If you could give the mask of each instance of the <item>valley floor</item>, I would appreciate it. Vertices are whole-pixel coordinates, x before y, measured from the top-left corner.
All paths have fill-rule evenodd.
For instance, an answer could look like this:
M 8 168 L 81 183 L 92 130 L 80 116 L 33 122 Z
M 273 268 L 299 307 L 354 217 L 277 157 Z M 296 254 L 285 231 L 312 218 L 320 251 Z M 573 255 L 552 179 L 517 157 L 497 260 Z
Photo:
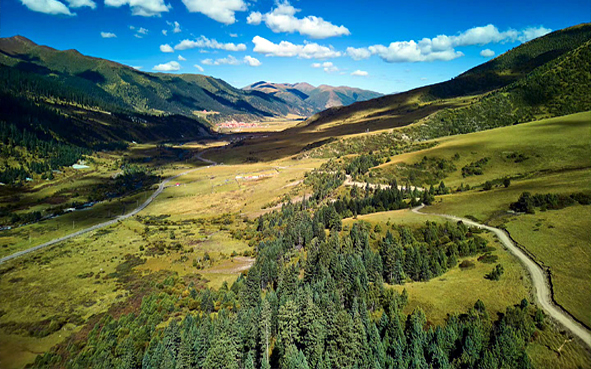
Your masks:
M 187 172 L 168 183 L 147 207 L 132 216 L 37 251 L 4 262 L 0 267 L 0 368 L 20 368 L 53 346 L 88 330 L 88 325 L 107 313 L 118 317 L 137 308 L 146 294 L 168 288 L 160 281 L 173 275 L 187 285 L 218 289 L 231 284 L 253 265 L 257 251 L 250 232 L 257 216 L 282 208 L 282 203 L 304 199 L 311 191 L 305 182 L 307 174 L 327 160 L 294 156 L 274 161 L 242 164 L 205 166 L 195 157 L 187 162 L 164 163 L 155 166 L 165 178 Z M 457 153 L 461 158 L 453 163 L 456 169 L 442 178 L 452 190 L 467 183 L 473 189 L 437 197 L 436 203 L 422 211 L 457 215 L 506 229 L 517 242 L 551 271 L 556 301 L 583 323 L 590 323 L 591 283 L 589 266 L 591 217 L 590 205 L 576 205 L 559 210 L 537 211 L 534 215 L 508 213 L 510 203 L 517 201 L 522 192 L 567 194 L 588 190 L 591 176 L 590 125 L 585 114 L 442 139 L 432 148 L 398 156 L 370 171 L 376 174 L 363 180 L 385 183 L 401 163 L 413 164 L 425 156 L 451 159 Z M 492 316 L 503 313 L 508 306 L 519 304 L 522 299 L 534 300 L 530 278 L 518 260 L 504 248 L 492 234 L 482 234 L 494 248 L 493 254 L 506 269 L 500 282 L 484 279 L 492 266 L 469 257 L 475 266 L 470 269 L 453 268 L 444 274 L 427 282 L 411 282 L 390 287 L 401 292 L 406 289 L 410 298 L 405 313 L 421 306 L 430 322 L 437 324 L 444 322 L 448 314 L 465 312 L 480 298 Z M 71 232 L 103 222 L 125 202 L 127 213 L 153 193 L 155 188 L 131 195 L 109 209 L 111 203 L 0 233 L 0 256 L 6 256 Z M 589 350 L 558 327 L 550 326 L 537 337 L 528 350 L 534 365 L 546 368 L 590 368 Z M 428 221 L 445 222 L 441 217 L 414 214 L 407 209 L 356 216 L 343 221 L 345 232 L 358 220 L 381 226 L 384 230 L 371 233 L 373 237 L 383 236 L 391 224 L 402 224 L 417 227 Z M 461 168 L 483 157 L 491 157 L 481 176 L 462 177 Z M 511 185 L 506 188 L 498 184 L 488 191 L 482 191 L 482 183 L 511 176 Z M 529 157 L 524 163 L 516 163 L 506 158 L 515 151 Z M 217 158 L 230 155 L 226 148 L 203 156 Z M 195 150 L 189 143 L 184 149 Z

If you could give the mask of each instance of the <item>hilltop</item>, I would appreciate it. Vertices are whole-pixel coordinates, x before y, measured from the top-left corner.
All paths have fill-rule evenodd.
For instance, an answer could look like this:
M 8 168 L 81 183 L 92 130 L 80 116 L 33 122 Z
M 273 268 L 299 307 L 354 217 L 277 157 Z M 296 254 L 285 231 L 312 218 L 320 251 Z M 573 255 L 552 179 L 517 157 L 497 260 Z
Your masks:
M 365 152 L 380 147 L 386 140 L 391 150 L 407 146 L 417 141 L 455 134 L 472 132 L 584 111 L 591 109 L 591 100 L 588 93 L 591 77 L 588 72 L 591 67 L 591 24 L 583 24 L 554 32 L 523 44 L 488 62 L 472 69 L 449 81 L 423 87 L 402 93 L 380 97 L 346 106 L 331 108 L 321 112 L 295 127 L 272 136 L 274 141 L 283 143 L 281 147 L 274 147 L 269 140 L 254 140 L 243 147 L 252 158 L 255 153 L 262 161 L 277 156 L 309 153 L 324 157 Z M 356 136 L 351 140 L 341 138 L 367 132 L 381 132 L 381 135 Z
M 208 121 L 223 120 L 229 117 L 244 120 L 249 120 L 292 113 L 300 115 L 301 111 L 282 100 L 256 91 L 246 91 L 235 88 L 222 80 L 198 74 L 184 74 L 148 73 L 111 61 L 83 55 L 75 50 L 66 50 L 62 51 L 39 45 L 21 35 L 0 39 L 0 64 L 9 74 L 18 73 L 23 80 L 32 81 L 27 87 L 27 93 L 31 95 L 43 95 L 46 91 L 36 86 L 50 84 L 54 94 L 69 93 L 77 98 L 81 95 L 92 99 L 92 103 L 110 110 L 128 111 L 147 114 L 178 114 L 194 118 L 197 112 L 207 111 L 213 114 L 207 115 Z M 5 77 L 2 84 L 7 85 Z
M 307 83 L 297 83 L 293 84 L 283 83 L 275 83 L 260 81 L 243 88 L 243 90 L 250 91 L 260 91 L 282 99 L 310 113 L 316 113 L 329 108 L 341 106 L 346 106 L 356 102 L 369 100 L 383 95 L 377 92 L 344 86 L 340 86 L 336 87 L 327 85 L 313 86 Z

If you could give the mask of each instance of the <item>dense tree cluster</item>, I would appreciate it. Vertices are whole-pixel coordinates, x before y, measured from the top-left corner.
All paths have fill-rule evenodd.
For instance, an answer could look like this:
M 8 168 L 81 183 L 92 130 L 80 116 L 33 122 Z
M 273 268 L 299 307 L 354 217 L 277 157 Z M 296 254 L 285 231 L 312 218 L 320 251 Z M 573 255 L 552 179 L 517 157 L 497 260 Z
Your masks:
M 565 194 L 555 194 L 551 193 L 545 194 L 537 194 L 533 195 L 529 192 L 522 193 L 517 202 L 515 202 L 510 205 L 510 209 L 514 211 L 534 214 L 536 208 L 540 208 L 540 210 L 555 210 L 560 209 L 577 204 L 586 205 L 591 204 L 591 195 L 584 193 L 574 193 L 569 195 Z
M 26 159 L 21 160 L 18 167 L 14 167 L 6 164 L 0 171 L 0 182 L 7 183 L 13 183 L 17 181 L 23 181 L 28 177 L 32 177 L 32 174 L 45 174 L 46 178 L 54 177 L 50 170 L 56 170 L 66 166 L 70 166 L 75 163 L 86 155 L 90 154 L 90 150 L 79 147 L 61 143 L 52 139 L 40 139 L 36 134 L 32 133 L 25 129 L 19 129 L 16 125 L 0 122 L 0 157 L 5 158 L 5 164 L 7 159 Z
M 362 175 L 368 173 L 369 169 L 378 165 L 382 163 L 382 162 L 379 158 L 372 154 L 362 154 L 354 158 L 346 165 L 345 170 L 347 174 L 354 177 L 358 175 Z
M 480 300 L 466 314 L 450 316 L 442 327 L 432 325 L 420 308 L 408 316 L 402 313 L 407 303 L 406 290 L 400 295 L 383 283 L 384 278 L 395 284 L 397 279 L 426 280 L 454 263 L 449 259 L 481 250 L 485 243 L 462 224 L 427 224 L 418 230 L 394 225 L 377 244 L 377 251 L 369 244 L 370 230 L 366 224 L 356 223 L 349 232 L 332 232 L 327 236 L 323 227 L 312 212 L 301 204 L 288 204 L 281 211 L 262 216 L 256 224 L 260 238 L 256 263 L 230 287 L 225 285 L 217 291 L 184 284 L 181 278 L 172 276 L 156 286 L 162 291 L 146 296 L 139 311 L 116 319 L 106 316 L 92 329 L 86 340 L 68 345 L 67 353 L 51 352 L 37 358 L 34 367 L 61 366 L 72 368 L 282 368 L 291 369 L 322 368 L 531 368 L 525 349 L 536 329 L 535 312 L 527 303 L 511 308 L 494 323 Z

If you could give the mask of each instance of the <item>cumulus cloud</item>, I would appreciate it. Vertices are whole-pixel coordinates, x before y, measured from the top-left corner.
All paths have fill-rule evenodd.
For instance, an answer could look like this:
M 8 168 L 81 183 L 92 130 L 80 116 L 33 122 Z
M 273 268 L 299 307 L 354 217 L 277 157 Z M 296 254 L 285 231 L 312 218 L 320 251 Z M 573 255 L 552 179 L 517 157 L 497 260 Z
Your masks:
M 31 10 L 37 12 L 54 15 L 64 15 L 73 16 L 77 14 L 70 12 L 67 6 L 60 2 L 56 0 L 21 0 L 21 3 Z
M 350 74 L 353 76 L 359 76 L 364 77 L 369 75 L 370 74 L 366 71 L 358 70 L 355 71 Z
M 142 27 L 141 27 L 136 31 L 140 34 L 141 34 L 145 35 L 148 34 L 149 31 L 146 29 Z
M 247 19 L 248 24 L 257 25 L 264 21 L 267 27 L 276 33 L 293 33 L 297 32 L 302 35 L 317 39 L 321 39 L 338 36 L 350 35 L 350 31 L 343 25 L 337 26 L 327 21 L 320 17 L 312 16 L 307 16 L 303 18 L 297 18 L 295 15 L 301 10 L 295 8 L 287 0 L 283 2 L 277 3 L 276 7 L 266 14 L 262 14 L 258 12 L 251 13 Z
M 90 0 L 66 0 L 68 3 L 70 8 L 75 8 L 88 7 L 92 9 L 96 9 L 96 4 L 94 1 Z
M 255 36 L 252 41 L 255 45 L 253 51 L 267 56 L 290 57 L 297 57 L 305 59 L 325 59 L 334 58 L 342 56 L 341 52 L 337 51 L 331 46 L 329 47 L 320 45 L 316 43 L 306 43 L 298 45 L 287 41 L 281 41 L 278 45 L 266 39 L 259 36 Z
M 358 48 L 348 47 L 346 50 L 347 54 L 353 59 L 356 60 L 360 60 L 369 58 L 371 56 L 371 52 L 366 48 Z
M 178 55 L 178 60 L 181 61 L 185 61 L 188 60 L 180 55 Z
M 142 66 L 132 66 L 133 69 L 140 70 L 144 67 Z
M 492 57 L 496 54 L 495 53 L 493 50 L 489 49 L 485 49 L 480 52 L 480 56 L 488 58 Z
M 112 7 L 120 7 L 126 5 L 130 7 L 133 15 L 148 17 L 157 16 L 161 16 L 161 13 L 168 12 L 171 6 L 164 3 L 164 0 L 105 0 L 105 5 Z
M 553 29 L 549 29 L 542 26 L 538 27 L 531 27 L 524 29 L 518 39 L 522 42 L 526 42 L 531 40 L 545 35 L 553 31 L 551 30 Z
M 251 25 L 258 25 L 262 22 L 263 16 L 260 12 L 251 12 L 249 16 L 247 18 L 247 23 Z
M 255 58 L 250 56 L 245 56 L 241 61 L 233 56 L 229 55 L 229 56 L 225 58 L 215 59 L 204 59 L 201 63 L 205 65 L 216 65 L 214 66 L 223 65 L 241 65 L 245 64 L 253 67 L 257 67 L 262 64 L 259 60 Z
M 177 61 L 170 61 L 170 62 L 162 64 L 157 65 L 153 67 L 153 70 L 158 71 L 176 71 L 180 70 L 181 66 L 180 65 Z
M 372 55 L 377 55 L 385 61 L 390 63 L 401 62 L 415 62 L 434 61 L 438 60 L 443 61 L 449 61 L 464 55 L 462 52 L 456 51 L 452 48 L 444 50 L 438 50 L 429 39 L 423 39 L 418 43 L 413 40 L 400 42 L 392 42 L 389 46 L 379 45 L 370 46 L 368 49 Z
M 314 68 L 321 68 L 327 73 L 332 73 L 340 71 L 338 70 L 340 69 L 331 62 L 325 62 L 323 63 L 313 63 L 311 66 Z
M 252 67 L 257 67 L 261 65 L 262 63 L 257 59 L 253 57 L 249 56 L 245 56 L 243 60 L 245 64 L 246 64 Z
M 239 60 L 234 57 L 230 55 L 227 57 L 214 60 L 215 59 L 206 59 L 202 60 L 202 64 L 207 65 L 240 65 L 241 63 Z
M 175 46 L 175 50 L 183 50 L 197 48 L 206 48 L 223 50 L 230 51 L 242 51 L 246 50 L 246 45 L 242 43 L 238 44 L 230 43 L 221 43 L 214 39 L 209 39 L 205 36 L 201 36 L 195 40 L 191 40 L 185 39 Z
M 228 25 L 236 22 L 235 16 L 235 12 L 246 11 L 247 7 L 246 3 L 242 0 L 182 0 L 189 12 L 196 12 L 201 13 L 218 22 Z
M 181 32 L 181 28 L 179 23 L 176 21 L 173 22 L 167 21 L 167 23 L 172 29 L 173 33 L 179 33 Z
M 196 64 L 193 66 L 199 70 L 199 71 L 203 73 L 204 72 L 204 68 L 201 66 L 197 64 Z
M 165 36 L 167 36 L 167 30 L 162 30 L 162 34 Z
M 162 44 L 164 45 L 160 45 L 160 51 L 166 53 L 173 53 L 174 51 L 172 47 L 168 44 Z
M 457 47 L 511 42 L 528 40 L 545 34 L 552 31 L 543 27 L 533 28 L 528 28 L 522 31 L 510 29 L 501 33 L 495 25 L 490 24 L 485 26 L 472 28 L 453 36 L 442 35 L 432 38 L 424 38 L 418 41 L 413 40 L 392 42 L 387 46 L 378 44 L 364 48 L 347 48 L 347 54 L 355 60 L 367 59 L 372 55 L 377 55 L 385 61 L 390 63 L 401 62 L 416 62 L 447 61 L 455 59 L 464 55 L 461 51 L 456 51 Z M 489 49 L 485 54 L 491 54 Z
M 238 36 L 238 34 L 234 33 L 230 33 L 229 36 L 233 38 L 237 38 Z
M 109 32 L 100 32 L 101 37 L 104 38 L 115 38 L 117 37 L 116 34 Z

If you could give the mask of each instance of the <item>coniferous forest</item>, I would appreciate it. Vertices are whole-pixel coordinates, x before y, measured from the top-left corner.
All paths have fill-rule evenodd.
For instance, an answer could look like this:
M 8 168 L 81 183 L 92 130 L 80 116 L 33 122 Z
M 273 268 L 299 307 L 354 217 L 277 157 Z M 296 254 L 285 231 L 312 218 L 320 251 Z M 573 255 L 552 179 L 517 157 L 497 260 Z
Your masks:
M 258 254 L 255 265 L 230 286 L 224 284 L 220 290 L 201 288 L 198 281 L 188 282 L 173 274 L 160 281 L 152 281 L 138 311 L 115 318 L 107 314 L 90 329 L 85 340 L 72 342 L 37 359 L 34 366 L 58 365 L 73 368 L 373 368 L 530 368 L 531 364 L 524 350 L 537 330 L 544 327 L 544 314 L 525 300 L 518 306 L 510 307 L 498 319 L 491 319 L 482 301 L 476 300 L 473 308 L 460 315 L 450 315 L 443 326 L 434 326 L 420 308 L 404 315 L 408 297 L 405 290 L 401 295 L 390 288 L 389 284 L 402 284 L 406 281 L 426 281 L 457 265 L 458 258 L 486 252 L 487 242 L 462 223 L 427 223 L 418 229 L 395 225 L 372 247 L 367 223 L 357 222 L 347 232 L 328 231 L 317 214 L 305 203 L 285 205 L 282 209 L 261 217 L 252 225 Z M 123 267 L 117 278 L 128 278 Z

